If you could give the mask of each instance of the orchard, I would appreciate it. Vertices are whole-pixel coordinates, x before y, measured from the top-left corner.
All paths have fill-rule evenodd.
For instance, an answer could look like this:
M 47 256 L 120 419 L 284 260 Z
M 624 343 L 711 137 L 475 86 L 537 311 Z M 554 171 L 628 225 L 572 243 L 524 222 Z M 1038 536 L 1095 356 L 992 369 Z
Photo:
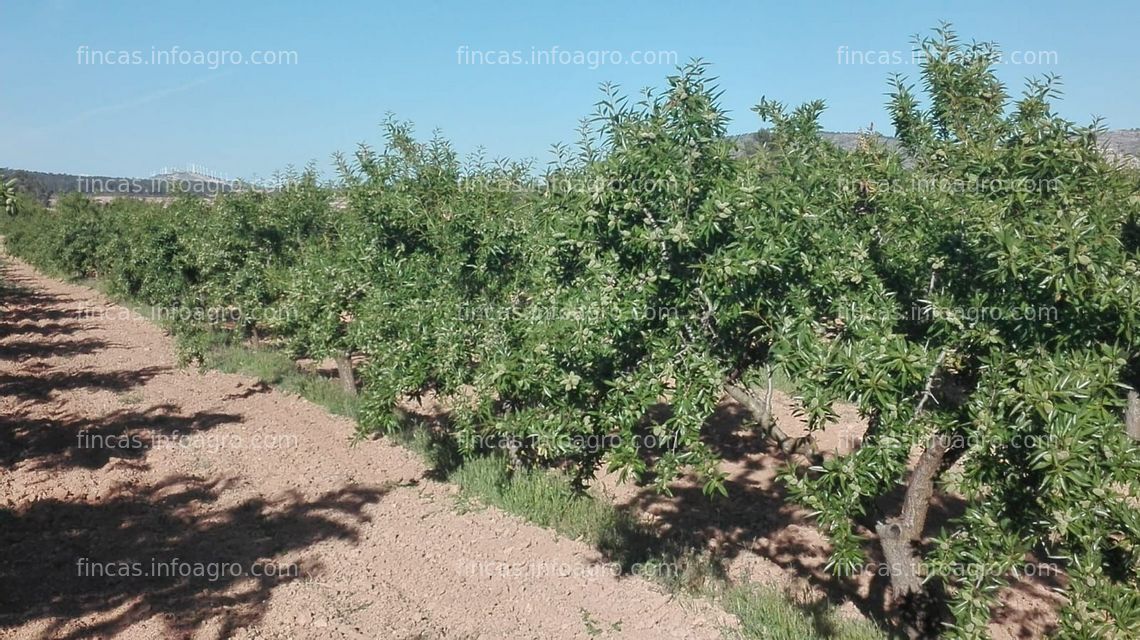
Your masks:
M 770 132 L 756 155 L 738 157 L 707 66 L 698 60 L 679 69 L 662 88 L 631 99 L 607 88 L 576 146 L 561 147 L 548 170 L 478 158 L 465 163 L 442 137 L 420 142 L 409 124 L 389 120 L 384 145 L 339 158 L 339 179 L 324 185 L 312 169 L 291 176 L 278 191 L 223 194 L 210 201 L 187 195 L 166 206 L 122 199 L 103 206 L 75 194 L 51 210 L 21 205 L 10 184 L 3 193 L 8 250 L 49 271 L 104 280 L 116 294 L 151 304 L 187 309 L 230 308 L 225 322 L 180 326 L 190 360 L 201 332 L 221 330 L 307 358 L 335 358 L 347 389 L 361 394 L 361 432 L 392 433 L 402 428 L 401 402 L 432 396 L 447 408 L 447 436 L 466 457 L 493 454 L 486 442 L 509 442 L 512 464 L 565 468 L 583 488 L 601 468 L 665 490 L 682 474 L 699 475 L 711 501 L 726 493 L 716 455 L 705 439 L 707 421 L 726 394 L 749 411 L 752 427 L 774 441 L 788 463 L 782 478 L 793 500 L 807 508 L 832 544 L 831 571 L 844 576 L 873 561 L 889 568 L 892 611 L 911 636 L 984 637 L 1000 591 L 1032 557 L 1064 574 L 1059 633 L 1067 637 L 1140 637 L 1140 202 L 1138 173 L 1109 160 L 1098 147 L 1098 126 L 1079 126 L 1056 115 L 1057 78 L 1033 79 L 1015 96 L 996 78 L 994 45 L 964 43 L 944 28 L 923 42 L 919 77 L 892 79 L 889 102 L 898 149 L 865 135 L 854 150 L 843 150 L 821 138 L 819 101 L 793 107 L 763 98 L 754 111 Z M 828 428 L 842 403 L 856 406 L 868 428 L 858 448 L 844 456 L 821 450 L 812 436 Z M 772 387 L 776 379 L 790 381 L 809 433 L 794 437 L 772 418 Z M 962 510 L 946 521 L 927 521 L 932 503 L 959 500 Z

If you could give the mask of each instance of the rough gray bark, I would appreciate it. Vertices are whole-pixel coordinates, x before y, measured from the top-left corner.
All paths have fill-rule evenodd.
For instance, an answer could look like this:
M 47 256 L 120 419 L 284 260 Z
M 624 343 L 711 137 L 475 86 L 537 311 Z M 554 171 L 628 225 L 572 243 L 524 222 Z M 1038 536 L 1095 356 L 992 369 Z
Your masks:
M 336 355 L 334 359 L 338 369 L 339 378 L 345 391 L 353 396 L 357 395 L 357 385 L 350 354 L 347 352 L 341 352 Z
M 899 516 L 877 523 L 875 528 L 878 535 L 890 578 L 893 603 L 909 618 L 906 622 L 908 633 L 912 638 L 922 637 L 932 625 L 933 611 L 924 588 L 921 562 L 913 543 L 921 539 L 934 489 L 934 482 L 950 444 L 950 438 L 942 433 L 932 437 L 912 473 Z
M 910 540 L 915 541 L 921 539 L 934 489 L 934 481 L 950 443 L 950 437 L 940 434 L 933 437 L 920 458 L 910 480 L 901 513 L 901 522 L 910 533 Z
M 911 532 L 898 523 L 880 522 L 875 525 L 891 580 L 891 587 L 895 601 L 902 601 L 908 596 L 922 591 L 922 576 L 919 570 L 919 559 L 915 554 L 910 538 Z
M 1125 418 L 1126 433 L 1132 440 L 1140 442 L 1140 394 L 1135 390 L 1131 390 L 1128 395 L 1128 403 Z

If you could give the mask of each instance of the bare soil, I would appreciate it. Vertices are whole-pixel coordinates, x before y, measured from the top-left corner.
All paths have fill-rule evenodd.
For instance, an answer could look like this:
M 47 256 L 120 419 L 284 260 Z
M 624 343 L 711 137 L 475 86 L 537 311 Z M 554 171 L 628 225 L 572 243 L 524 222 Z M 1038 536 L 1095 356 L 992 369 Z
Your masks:
M 629 637 L 634 638 L 714 638 L 736 621 L 706 601 L 672 596 L 648 580 L 614 574 L 598 551 L 491 508 L 462 509 L 452 486 L 434 481 L 414 454 L 381 440 L 350 444 L 353 425 L 299 398 L 280 393 L 248 377 L 178 368 L 171 339 L 154 325 L 88 289 L 48 279 L 10 257 L 1 278 L 25 290 L 4 296 L 0 343 L 0 549 L 0 637 L 477 638 Z M 837 580 L 825 569 L 829 548 L 805 512 L 789 504 L 776 478 L 786 459 L 746 426 L 741 407 L 726 399 L 710 424 L 710 442 L 723 456 L 730 498 L 711 502 L 693 477 L 674 482 L 672 497 L 602 475 L 597 491 L 665 533 L 708 548 L 730 574 L 775 587 L 804 602 L 829 602 L 851 619 L 881 609 L 888 581 L 871 563 L 855 580 Z M 1031 575 L 1005 591 L 990 632 L 998 639 L 1043 637 L 1055 624 L 1056 577 Z M 156 564 L 177 559 L 180 571 L 212 565 L 294 568 L 297 576 L 156 576 Z M 817 437 L 821 450 L 846 452 L 856 447 L 866 425 L 852 408 L 842 408 L 838 423 Z M 775 419 L 792 436 L 804 430 L 792 399 L 776 392 Z M 95 563 L 139 562 L 152 576 L 93 577 Z M 950 501 L 938 505 L 927 524 L 931 534 L 961 507 Z
M 807 511 L 789 502 L 778 476 L 788 463 L 787 457 L 749 426 L 744 408 L 726 396 L 709 423 L 707 442 L 720 454 L 729 497 L 712 502 L 703 494 L 699 480 L 690 476 L 672 483 L 670 497 L 650 488 L 620 482 L 612 475 L 600 477 L 601 490 L 618 505 L 641 515 L 688 544 L 705 546 L 719 560 L 729 578 L 743 578 L 784 591 L 791 599 L 809 604 L 829 602 L 841 616 L 852 619 L 877 615 L 884 610 L 890 581 L 877 548 L 873 514 L 856 530 L 870 541 L 868 562 L 856 576 L 836 578 L 827 567 L 831 549 L 822 533 L 814 527 Z M 1038 574 L 1026 575 L 1002 591 L 989 631 L 994 640 L 1044 638 L 1057 624 L 1056 610 L 1064 602 L 1055 590 L 1063 585 L 1063 577 L 1043 567 Z M 813 436 L 823 455 L 844 454 L 857 449 L 867 425 L 854 407 L 841 404 L 837 421 Z M 799 436 L 807 434 L 806 421 L 795 409 L 795 400 L 776 390 L 773 400 L 773 419 L 788 435 Z M 961 512 L 962 505 L 951 496 L 936 500 L 926 523 L 926 536 L 935 536 L 948 519 Z M 902 499 L 902 489 L 877 505 L 881 513 L 896 514 Z
M 460 510 L 453 486 L 431 480 L 414 454 L 379 440 L 350 445 L 354 425 L 298 398 L 279 393 L 247 377 L 178 368 L 171 339 L 157 327 L 85 288 L 48 279 L 16 260 L 8 258 L 1 279 L 22 290 L 4 292 L 0 344 L 0 638 L 587 638 L 714 638 L 735 621 L 708 602 L 672 596 L 643 578 L 616 575 L 594 549 L 491 508 Z

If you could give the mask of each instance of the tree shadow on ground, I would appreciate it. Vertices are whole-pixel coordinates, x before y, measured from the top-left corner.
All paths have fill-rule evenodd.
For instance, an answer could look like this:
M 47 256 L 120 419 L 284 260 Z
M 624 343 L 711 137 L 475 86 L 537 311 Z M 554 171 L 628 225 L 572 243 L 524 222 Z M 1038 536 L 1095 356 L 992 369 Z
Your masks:
M 13 272 L 9 266 L 0 263 L 0 306 L 3 312 L 0 318 L 0 360 L 13 361 L 30 371 L 47 365 L 43 363 L 26 361 L 57 357 L 71 357 L 94 353 L 112 346 L 99 338 L 71 338 L 73 334 L 96 328 L 83 321 L 83 311 L 67 309 L 74 300 L 65 296 L 32 290 L 27 279 Z M 5 396 L 14 392 L 9 389 L 3 389 Z M 11 376 L 6 376 L 9 384 L 13 381 Z
M 19 361 L 57 357 L 71 357 L 95 353 L 112 345 L 102 340 L 90 338 L 76 340 L 58 340 L 54 341 L 34 340 L 9 340 L 0 345 L 0 359 Z
M 0 276 L 6 281 L 0 284 L 0 303 L 3 307 L 3 316 L 0 325 L 0 359 L 18 361 L 56 357 L 71 357 L 94 353 L 112 345 L 100 339 L 90 338 L 73 339 L 68 336 L 92 327 L 83 322 L 83 312 L 65 308 L 76 301 L 65 296 L 36 291 L 23 285 L 24 280 L 13 276 L 9 268 L 0 266 Z
M 30 280 L 18 274 L 8 265 L 0 264 L 0 303 L 4 308 L 3 318 L 0 322 L 0 337 L 13 334 L 33 332 L 40 333 L 30 326 L 45 321 L 69 321 L 64 327 L 74 327 L 74 322 L 81 316 L 75 311 L 62 309 L 59 307 L 75 302 L 72 298 L 35 290 Z
M 28 366 L 19 374 L 0 374 L 0 394 L 18 399 L 39 402 L 50 400 L 52 392 L 84 389 L 109 391 L 121 393 L 142 385 L 154 377 L 170 371 L 169 367 L 157 366 L 111 371 L 50 371 L 43 373 L 36 372 L 44 367 Z
M 154 446 L 178 446 L 183 440 L 222 424 L 241 422 L 241 415 L 212 412 L 199 412 L 189 415 L 181 414 L 178 406 L 165 404 L 139 410 L 121 409 L 96 418 L 70 415 L 47 418 L 30 416 L 26 410 L 19 410 L 12 415 L 0 415 L 0 465 L 10 468 L 18 464 L 27 464 L 32 469 L 60 470 L 72 467 L 99 468 L 116 459 L 141 460 Z
M 168 404 L 139 409 L 119 409 L 98 417 L 69 413 L 60 406 L 50 406 L 55 393 L 80 390 L 125 393 L 172 369 L 163 365 L 112 371 L 58 370 L 46 363 L 20 361 L 13 372 L 0 373 L 0 464 L 8 468 L 29 461 L 34 468 L 61 469 L 72 467 L 99 468 L 115 458 L 140 459 L 159 440 L 166 441 L 176 435 L 192 435 L 219 425 L 240 421 L 239 415 L 207 412 L 184 415 L 178 406 Z M 74 343 L 26 341 L 14 343 L 9 340 L 0 345 L 0 359 L 23 360 L 31 352 L 38 358 L 75 354 Z M 107 346 L 97 341 L 80 341 L 94 350 Z M 25 323 L 16 331 L 22 334 L 31 326 Z
M 63 323 L 54 321 L 49 321 L 43 324 L 38 324 L 30 322 L 0 322 L 0 338 L 17 335 L 55 336 L 60 335 L 71 335 L 85 328 L 76 322 Z
M 38 292 L 8 268 L 2 268 L 7 284 L 0 285 L 4 315 L 0 325 L 0 360 L 16 363 L 0 374 L 0 465 L 8 468 L 29 463 L 33 469 L 61 470 L 72 467 L 99 468 L 114 459 L 141 460 L 149 449 L 176 436 L 189 435 L 241 419 L 238 415 L 208 412 L 184 414 L 178 406 L 168 404 L 138 409 L 123 408 L 98 416 L 70 412 L 53 399 L 56 393 L 81 390 L 125 393 L 171 370 L 163 365 L 114 371 L 58 368 L 40 359 L 94 353 L 111 345 L 101 340 L 69 337 L 61 340 L 55 338 L 94 328 L 78 312 L 64 313 L 61 309 L 75 302 L 65 296 Z
M 652 486 L 643 486 L 618 506 L 633 519 L 652 514 L 660 539 L 654 542 L 659 548 L 712 550 L 713 561 L 724 567 L 742 555 L 751 554 L 767 560 L 824 595 L 821 607 L 849 602 L 886 629 L 891 626 L 888 596 L 891 578 L 880 568 L 884 562 L 874 529 L 876 519 L 899 512 L 905 492 L 901 485 L 879 500 L 868 515 L 856 522 L 856 531 L 867 539 L 865 564 L 862 572 L 853 576 L 836 576 L 828 566 L 831 549 L 806 510 L 791 502 L 783 483 L 773 478 L 792 461 L 756 429 L 750 427 L 751 414 L 737 403 L 723 402 L 705 426 L 705 441 L 722 461 L 721 469 L 728 473 L 725 483 L 728 497 L 706 496 L 700 483 L 690 478 L 671 484 L 672 496 L 664 496 Z M 1030 637 L 1042 628 L 1041 612 L 997 610 L 994 619 L 1019 637 Z M 961 499 L 939 495 L 932 503 L 924 534 L 931 537 L 965 509 Z M 1047 575 L 1011 586 L 1027 598 L 1048 600 L 1047 592 L 1058 583 Z M 635 546 L 647 544 L 640 532 L 617 546 Z M 656 407 L 651 418 L 658 421 L 668 415 L 668 407 Z
M 0 631 L 26 625 L 45 638 L 111 637 L 147 619 L 164 626 L 163 638 L 189 636 L 207 625 L 222 638 L 263 618 L 275 587 L 321 575 L 322 565 L 305 555 L 305 549 L 326 540 L 356 541 L 366 505 L 380 501 L 388 487 L 351 486 L 309 499 L 294 491 L 271 499 L 258 496 L 235 505 L 222 497 L 240 479 L 208 480 L 187 476 L 172 476 L 156 484 L 144 485 L 133 479 L 113 487 L 83 487 L 88 499 L 65 496 L 8 497 L 0 512 Z M 0 374 L 0 464 L 55 472 L 73 468 L 98 468 L 115 459 L 128 459 L 142 469 L 145 455 L 164 436 L 192 434 L 240 420 L 242 416 L 209 412 L 186 413 L 177 405 L 120 408 L 101 415 L 74 413 L 52 398 L 56 392 L 80 389 L 124 393 L 170 370 L 166 367 L 113 371 L 65 371 L 35 359 L 92 353 L 110 345 L 98 340 L 57 339 L 91 328 L 68 297 L 30 291 L 31 283 L 4 267 L 1 284 L 0 355 L 7 370 Z
M 6 551 L 0 558 L 0 628 L 37 623 L 45 626 L 44 638 L 107 637 L 155 616 L 167 627 L 166 636 L 189 635 L 206 624 L 219 625 L 222 638 L 261 619 L 273 589 L 294 580 L 316 577 L 323 571 L 320 563 L 304 557 L 304 549 L 325 540 L 357 540 L 359 526 L 368 520 L 363 508 L 380 500 L 388 488 L 355 486 L 330 492 L 310 501 L 293 492 L 274 499 L 256 498 L 223 509 L 216 504 L 233 480 L 209 482 L 181 475 L 147 487 L 119 485 L 98 502 L 71 502 L 48 499 L 0 510 L 0 543 Z M 80 628 L 71 623 L 78 617 L 90 618 Z

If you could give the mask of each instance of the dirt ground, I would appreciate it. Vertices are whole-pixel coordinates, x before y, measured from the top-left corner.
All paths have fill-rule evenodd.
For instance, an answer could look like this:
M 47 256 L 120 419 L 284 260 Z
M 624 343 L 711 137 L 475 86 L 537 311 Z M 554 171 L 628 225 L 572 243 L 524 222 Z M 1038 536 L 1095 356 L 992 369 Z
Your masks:
M 829 601 L 843 617 L 854 618 L 882 611 L 889 584 L 874 546 L 862 573 L 840 580 L 827 569 L 830 547 L 805 510 L 790 503 L 778 478 L 788 459 L 747 426 L 742 407 L 726 398 L 710 422 L 708 442 L 720 455 L 729 495 L 726 499 L 712 503 L 702 494 L 700 482 L 691 477 L 672 483 L 672 496 L 618 481 L 612 475 L 599 478 L 603 492 L 618 504 L 637 513 L 691 544 L 703 545 L 719 557 L 727 575 L 774 587 L 805 603 Z M 1060 577 L 1043 568 L 1041 573 L 1026 576 L 1002 592 L 989 630 L 994 640 L 1039 639 L 1056 627 L 1056 610 L 1063 601 L 1055 590 L 1062 585 Z M 814 435 L 818 448 L 827 455 L 855 450 L 867 427 L 853 407 L 841 406 L 837 422 Z M 806 421 L 794 411 L 794 400 L 777 391 L 773 400 L 774 420 L 791 436 L 805 435 Z M 927 522 L 926 536 L 934 536 L 949 518 L 959 512 L 962 506 L 951 501 L 934 503 Z M 881 501 L 880 508 L 884 513 L 897 513 L 902 494 Z M 862 536 L 876 540 L 870 519 L 857 530 Z
M 379 440 L 350 446 L 353 425 L 305 401 L 264 387 L 248 377 L 177 368 L 171 340 L 155 326 L 87 289 L 42 277 L 20 262 L 8 258 L 1 279 L 24 290 L 3 296 L 0 348 L 0 638 L 587 638 L 716 638 L 733 620 L 709 603 L 670 596 L 652 582 L 636 577 L 618 577 L 593 549 L 494 509 L 459 510 L 453 487 L 425 478 L 425 468 L 412 453 Z
M 414 454 L 380 440 L 350 445 L 352 425 L 301 399 L 274 391 L 247 377 L 177 368 L 172 342 L 160 329 L 88 289 L 44 278 L 19 261 L 7 258 L 1 279 L 24 290 L 5 297 L 0 333 L 0 463 L 0 637 L 477 638 L 714 638 L 736 621 L 706 601 L 675 597 L 640 577 L 618 577 L 597 551 L 494 509 L 462 510 L 452 487 L 430 479 Z M 802 511 L 788 504 L 775 476 L 785 461 L 743 425 L 740 407 L 725 401 L 712 423 L 710 442 L 723 456 L 730 498 L 710 503 L 694 481 L 679 481 L 670 497 L 602 475 L 597 489 L 622 507 L 719 555 L 730 576 L 745 576 L 807 600 L 827 599 L 849 618 L 880 608 L 887 581 L 870 567 L 854 581 L 835 580 L 825 569 L 829 547 Z M 1041 637 L 1054 623 L 1055 581 L 1039 575 L 1007 589 L 991 630 L 998 639 Z M 848 408 L 820 440 L 821 450 L 849 451 L 864 431 L 858 415 Z M 790 399 L 777 392 L 775 418 L 791 434 L 803 425 Z M 948 503 L 927 524 L 936 528 L 956 507 Z

